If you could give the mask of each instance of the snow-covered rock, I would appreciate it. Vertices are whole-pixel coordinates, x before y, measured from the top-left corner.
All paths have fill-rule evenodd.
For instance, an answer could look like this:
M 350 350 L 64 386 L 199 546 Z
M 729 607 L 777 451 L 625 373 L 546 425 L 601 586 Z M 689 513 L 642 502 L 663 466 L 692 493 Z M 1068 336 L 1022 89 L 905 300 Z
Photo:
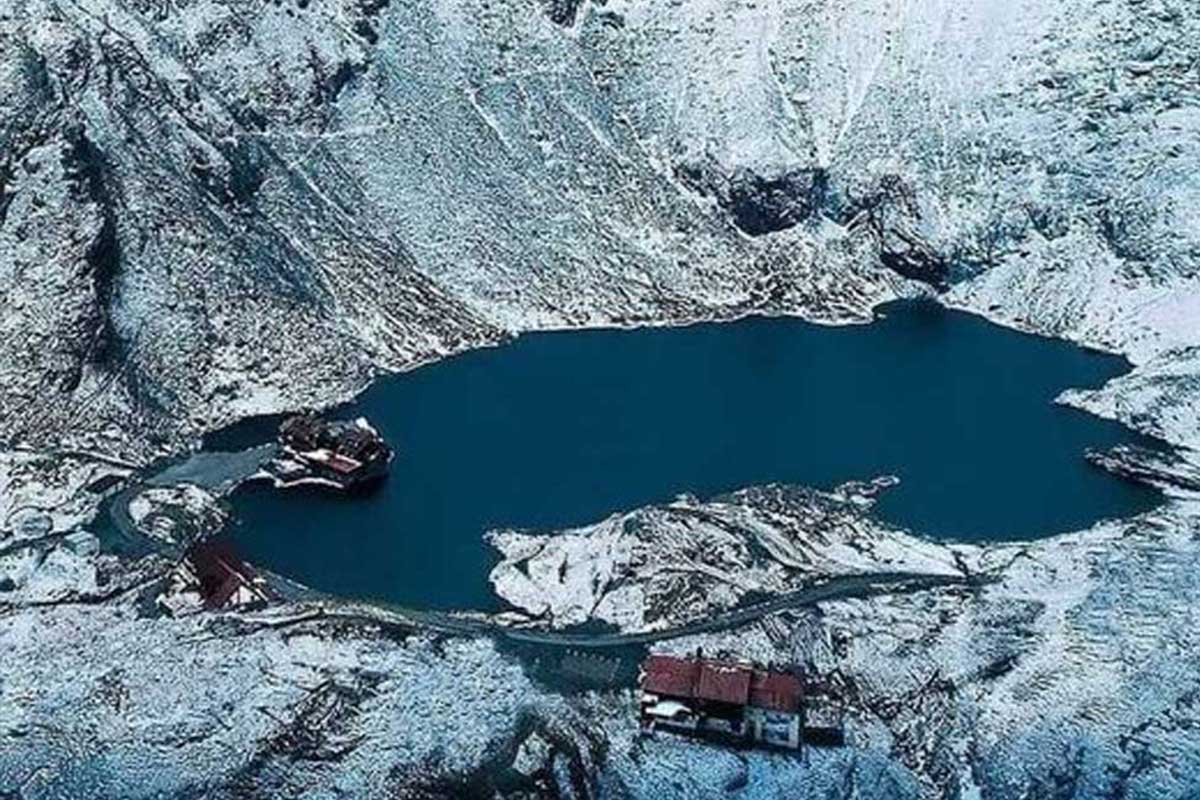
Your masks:
M 783 486 L 756 487 L 704 502 L 691 498 L 617 514 L 586 528 L 537 535 L 512 531 L 493 532 L 488 538 L 503 557 L 489 576 L 497 594 L 516 608 L 555 627 L 601 620 L 629 632 L 678 627 L 762 594 L 782 594 L 837 576 L 901 573 L 966 578 L 978 552 L 971 547 L 939 545 L 887 527 L 868 515 L 878 485 L 854 483 L 826 492 Z

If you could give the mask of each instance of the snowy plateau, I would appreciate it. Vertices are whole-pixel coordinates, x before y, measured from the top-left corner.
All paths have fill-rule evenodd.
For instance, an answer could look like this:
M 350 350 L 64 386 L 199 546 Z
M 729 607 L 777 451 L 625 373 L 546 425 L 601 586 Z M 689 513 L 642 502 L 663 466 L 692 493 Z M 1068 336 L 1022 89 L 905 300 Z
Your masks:
M 661 798 L 1194 798 L 1200 796 L 1200 2 L 1183 0 L 0 0 L 0 798 L 482 797 Z M 631 634 L 671 629 L 840 576 L 912 571 L 944 580 L 794 608 L 661 643 L 669 651 L 736 652 L 766 662 L 804 658 L 838 684 L 849 702 L 850 746 L 791 756 L 639 734 L 633 688 L 561 693 L 540 683 L 472 616 L 457 631 L 372 605 L 299 598 L 256 610 L 169 616 L 154 603 L 173 567 L 167 556 L 101 547 L 102 505 L 157 460 L 197 450 L 201 435 L 244 417 L 339 403 L 378 377 L 535 330 L 676 324 L 771 313 L 831 324 L 866 323 L 881 302 L 920 295 L 1019 329 L 1126 356 L 1134 369 L 1100 389 L 1066 391 L 1059 400 L 1164 440 L 1172 450 L 1093 453 L 1098 465 L 1162 488 L 1167 499 L 1154 512 L 1031 543 L 940 545 L 872 517 L 877 475 L 831 488 L 768 486 L 637 509 L 561 534 L 493 531 L 495 590 L 513 609 L 487 624 L 545 631 L 600 622 Z M 181 481 L 149 490 L 129 506 L 132 522 L 169 541 L 200 537 L 223 524 L 225 483 Z

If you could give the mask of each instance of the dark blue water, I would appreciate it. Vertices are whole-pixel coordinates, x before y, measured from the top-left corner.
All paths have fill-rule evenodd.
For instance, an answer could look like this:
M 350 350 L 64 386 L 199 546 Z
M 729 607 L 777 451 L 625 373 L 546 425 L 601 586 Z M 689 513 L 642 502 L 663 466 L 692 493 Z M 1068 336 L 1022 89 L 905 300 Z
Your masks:
M 1121 426 L 1051 403 L 1063 388 L 1099 385 L 1128 368 L 1124 360 L 996 327 L 978 318 L 924 303 L 890 304 L 875 325 L 823 328 L 788 319 L 761 319 L 669 329 L 534 334 L 498 349 L 478 351 L 379 382 L 339 416 L 366 415 L 399 451 L 390 478 L 379 492 L 364 499 L 248 486 L 235 495 L 241 549 L 249 559 L 322 590 L 428 607 L 495 607 L 485 578 L 494 558 L 480 539 L 485 530 L 500 526 L 553 528 L 594 522 L 611 512 L 669 499 L 684 491 L 706 497 L 750 484 L 777 481 L 824 486 L 891 473 L 903 480 L 879 502 L 880 516 L 926 535 L 964 540 L 1041 537 L 1150 508 L 1159 496 L 1147 488 L 1119 480 L 1084 461 L 1084 449 L 1138 440 Z

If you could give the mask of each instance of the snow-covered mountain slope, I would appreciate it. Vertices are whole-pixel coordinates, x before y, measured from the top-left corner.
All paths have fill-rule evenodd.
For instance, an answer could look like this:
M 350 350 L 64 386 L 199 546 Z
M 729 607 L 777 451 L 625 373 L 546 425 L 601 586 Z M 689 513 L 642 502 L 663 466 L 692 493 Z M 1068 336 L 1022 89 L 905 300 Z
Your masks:
M 388 795 L 424 797 L 510 791 L 509 796 L 1180 797 L 1196 795 L 1195 479 L 1200 460 L 1200 15 L 1191 0 L 421 0 L 0 0 L 0 650 L 0 796 L 131 796 L 156 790 L 184 797 Z M 925 291 L 1009 325 L 1126 354 L 1136 369 L 1099 390 L 1066 392 L 1062 399 L 1174 443 L 1179 455 L 1100 454 L 1100 463 L 1173 489 L 1159 512 L 1025 547 L 948 548 L 884 529 L 863 514 L 859 493 L 754 488 L 719 501 L 631 511 L 553 540 L 499 532 L 501 595 L 552 624 L 594 619 L 638 630 L 664 626 L 836 575 L 909 567 L 938 574 L 986 572 L 993 583 L 832 602 L 669 644 L 784 660 L 803 657 L 838 677 L 857 703 L 854 747 L 797 760 L 638 737 L 628 690 L 564 699 L 532 684 L 509 655 L 470 637 L 442 638 L 373 621 L 289 620 L 290 603 L 265 621 L 224 614 L 170 621 L 152 607 L 169 562 L 100 552 L 88 526 L 105 494 L 147 460 L 237 417 L 344 399 L 374 377 L 537 328 L 666 323 L 766 311 L 831 322 L 862 321 L 879 301 Z
M 1120 350 L 1143 364 L 1167 349 L 1195 345 L 1197 148 L 1195 16 L 1170 3 L 847 2 L 537 3 L 533 1 L 137 3 L 120 0 L 9 0 L 0 16 L 0 79 L 10 100 L 0 114 L 3 194 L 0 247 L 5 304 L 3 431 L 14 441 L 98 440 L 109 451 L 146 452 L 240 415 L 344 397 L 381 369 L 399 369 L 529 328 L 658 322 L 766 310 L 829 320 L 861 319 L 872 304 L 913 290 L 897 273 L 951 289 L 947 299 L 1022 327 Z
M 784 593 L 831 577 L 889 572 L 964 578 L 970 574 L 966 556 L 972 549 L 947 547 L 884 528 L 866 515 L 876 493 L 892 482 L 883 479 L 875 484 L 850 483 L 827 493 L 786 486 L 755 487 L 705 502 L 686 497 L 666 506 L 653 506 L 616 514 L 592 526 L 540 535 L 514 531 L 493 532 L 488 539 L 503 557 L 489 576 L 497 594 L 517 609 L 555 628 L 601 621 L 631 632 L 673 628 L 705 618 L 717 610 L 732 608 L 757 595 Z

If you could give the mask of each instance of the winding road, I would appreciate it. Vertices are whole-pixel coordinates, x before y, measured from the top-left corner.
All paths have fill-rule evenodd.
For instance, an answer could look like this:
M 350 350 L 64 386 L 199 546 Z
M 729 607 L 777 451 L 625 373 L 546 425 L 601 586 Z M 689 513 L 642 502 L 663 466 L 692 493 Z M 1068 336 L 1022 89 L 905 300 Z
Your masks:
M 953 585 L 973 588 L 984 581 L 978 576 L 906 572 L 884 572 L 835 576 L 810 586 L 747 605 L 738 607 L 675 628 L 631 633 L 565 631 L 512 627 L 484 617 L 396 606 L 370 599 L 352 600 L 330 597 L 263 571 L 281 598 L 318 603 L 316 608 L 282 620 L 249 615 L 243 616 L 271 626 L 289 625 L 317 619 L 359 621 L 412 627 L 452 635 L 485 636 L 526 644 L 560 647 L 595 649 L 643 645 L 698 634 L 734 628 L 784 610 L 815 605 L 822 602 L 902 592 L 911 592 Z M 198 484 L 222 495 L 255 472 L 273 453 L 273 444 L 237 453 L 199 453 L 172 465 L 116 494 L 109 508 L 117 530 L 134 539 L 146 539 L 129 516 L 128 500 L 149 486 L 168 486 L 183 482 Z
M 975 587 L 983 584 L 980 578 L 907 572 L 881 572 L 832 577 L 819 584 L 776 596 L 768 600 L 734 609 L 674 628 L 630 633 L 605 633 L 539 630 L 506 626 L 490 620 L 476 619 L 445 612 L 404 608 L 366 601 L 347 605 L 341 610 L 326 608 L 295 622 L 319 619 L 339 619 L 380 622 L 379 615 L 366 610 L 371 607 L 384 611 L 392 623 L 409 625 L 431 631 L 454 635 L 485 636 L 527 644 L 584 649 L 616 648 L 649 644 L 697 634 L 734 628 L 784 610 L 815 605 L 821 602 L 904 592 L 913 592 L 947 586 Z

